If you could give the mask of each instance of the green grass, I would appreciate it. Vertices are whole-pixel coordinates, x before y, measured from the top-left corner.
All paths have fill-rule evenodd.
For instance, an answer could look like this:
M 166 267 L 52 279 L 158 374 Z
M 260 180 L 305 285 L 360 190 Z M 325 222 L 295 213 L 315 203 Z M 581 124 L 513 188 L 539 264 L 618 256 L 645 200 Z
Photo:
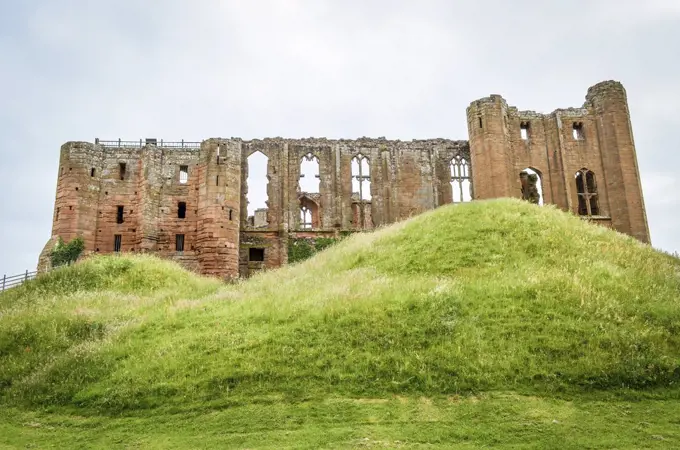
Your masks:
M 324 448 L 388 447 L 627 448 L 680 448 L 680 407 L 680 261 L 624 236 L 553 209 L 508 199 L 444 207 L 373 233 L 355 235 L 303 262 L 230 286 L 189 274 L 172 263 L 149 257 L 98 257 L 50 274 L 0 296 L 0 444 L 45 447 L 149 447 Z

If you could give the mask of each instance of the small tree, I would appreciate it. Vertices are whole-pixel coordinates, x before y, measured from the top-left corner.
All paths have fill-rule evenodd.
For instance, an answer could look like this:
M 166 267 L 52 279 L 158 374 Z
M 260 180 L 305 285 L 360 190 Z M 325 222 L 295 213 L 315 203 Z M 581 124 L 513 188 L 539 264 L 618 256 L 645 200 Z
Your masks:
M 53 268 L 58 266 L 71 264 L 77 260 L 83 252 L 85 245 L 83 239 L 80 237 L 76 237 L 67 244 L 66 245 L 60 237 L 57 242 L 51 253 L 51 262 Z

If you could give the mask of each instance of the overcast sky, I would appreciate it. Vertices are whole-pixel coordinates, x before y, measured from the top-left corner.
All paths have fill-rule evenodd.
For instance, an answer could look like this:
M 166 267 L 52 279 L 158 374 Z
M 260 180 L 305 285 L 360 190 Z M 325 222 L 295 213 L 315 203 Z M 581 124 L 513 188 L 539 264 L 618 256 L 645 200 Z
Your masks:
M 680 47 L 680 0 L 572 0 L 566 3 L 541 0 L 406 0 L 238 0 L 146 1 L 0 0 L 0 131 L 1 145 L 0 273 L 12 274 L 35 268 L 39 253 L 50 236 L 60 145 L 70 140 L 162 138 L 166 140 L 200 140 L 210 137 L 311 137 L 347 138 L 385 136 L 391 139 L 436 138 L 467 139 L 465 109 L 472 100 L 497 92 L 518 108 L 549 112 L 559 107 L 582 106 L 587 87 L 606 79 L 620 80 L 627 90 L 653 246 L 669 251 L 680 251 Z

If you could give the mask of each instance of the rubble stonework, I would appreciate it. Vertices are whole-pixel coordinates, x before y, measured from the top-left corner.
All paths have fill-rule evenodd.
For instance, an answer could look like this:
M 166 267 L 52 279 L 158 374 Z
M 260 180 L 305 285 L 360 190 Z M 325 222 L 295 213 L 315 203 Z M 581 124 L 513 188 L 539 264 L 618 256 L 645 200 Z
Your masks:
M 286 264 L 289 236 L 333 236 L 343 232 L 365 230 L 389 224 L 460 199 L 461 193 L 473 200 L 515 196 L 538 204 L 536 184 L 540 184 L 544 202 L 578 214 L 584 201 L 597 206 L 587 218 L 649 243 L 649 235 L 625 91 L 619 82 L 606 81 L 589 88 L 583 108 L 559 109 L 549 114 L 517 110 L 496 94 L 471 103 L 467 110 L 469 141 L 441 139 L 402 141 L 382 138 L 336 139 L 315 138 L 299 139 L 270 138 L 252 140 L 212 138 L 199 143 L 164 143 L 155 139 L 136 142 L 107 141 L 67 142 L 61 149 L 51 243 L 59 235 L 66 241 L 82 235 L 88 253 L 149 252 L 175 260 L 197 272 L 230 279 Z M 267 156 L 267 207 L 248 217 L 248 157 L 257 151 Z M 315 157 L 319 164 L 319 192 L 302 192 L 299 185 L 301 161 Z M 370 193 L 352 192 L 352 159 L 362 154 L 369 162 L 369 173 L 361 175 L 370 182 Z M 588 182 L 576 183 L 575 173 L 588 170 Z M 304 206 L 312 220 L 303 225 L 300 212 Z M 526 175 L 526 168 L 539 175 Z

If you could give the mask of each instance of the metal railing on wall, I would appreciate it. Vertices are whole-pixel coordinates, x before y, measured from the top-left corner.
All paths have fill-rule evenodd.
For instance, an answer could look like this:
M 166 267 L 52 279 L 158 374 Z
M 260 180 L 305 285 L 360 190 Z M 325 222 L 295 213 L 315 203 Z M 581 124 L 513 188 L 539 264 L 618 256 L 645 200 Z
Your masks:
M 18 286 L 29 280 L 33 279 L 37 276 L 38 272 L 34 271 L 30 272 L 26 269 L 25 273 L 14 275 L 9 276 L 3 275 L 1 282 L 1 288 L 0 292 L 3 292 L 7 289 Z
M 141 148 L 147 145 L 153 145 L 164 148 L 172 148 L 194 150 L 200 149 L 201 142 L 193 141 L 166 141 L 154 139 L 150 139 L 135 141 L 125 141 L 120 139 L 116 140 L 101 140 L 98 138 L 95 139 L 95 144 L 107 148 Z

